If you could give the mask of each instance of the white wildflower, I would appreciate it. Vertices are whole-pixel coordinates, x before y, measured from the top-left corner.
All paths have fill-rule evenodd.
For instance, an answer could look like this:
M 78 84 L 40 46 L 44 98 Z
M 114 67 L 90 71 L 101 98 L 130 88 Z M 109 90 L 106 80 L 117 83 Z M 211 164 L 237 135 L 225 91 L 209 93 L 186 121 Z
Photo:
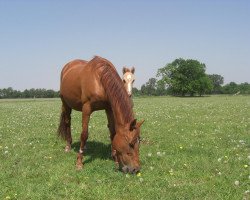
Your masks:
M 233 183 L 237 186 L 239 186 L 240 182 L 237 180 Z

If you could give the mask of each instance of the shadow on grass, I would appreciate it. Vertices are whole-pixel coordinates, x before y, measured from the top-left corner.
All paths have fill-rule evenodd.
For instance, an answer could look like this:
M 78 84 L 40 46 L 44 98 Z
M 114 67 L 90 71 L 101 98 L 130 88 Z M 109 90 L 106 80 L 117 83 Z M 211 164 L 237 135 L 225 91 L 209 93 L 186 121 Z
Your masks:
M 108 144 L 108 145 L 101 142 L 93 141 L 87 141 L 87 148 L 88 149 L 84 150 L 84 156 L 88 156 L 89 158 L 84 157 L 84 163 L 86 164 L 91 162 L 95 160 L 96 159 L 108 160 L 108 159 L 112 160 L 111 155 L 111 144 Z M 73 150 L 78 153 L 79 151 L 80 146 L 80 142 L 76 142 L 72 144 L 72 150 Z

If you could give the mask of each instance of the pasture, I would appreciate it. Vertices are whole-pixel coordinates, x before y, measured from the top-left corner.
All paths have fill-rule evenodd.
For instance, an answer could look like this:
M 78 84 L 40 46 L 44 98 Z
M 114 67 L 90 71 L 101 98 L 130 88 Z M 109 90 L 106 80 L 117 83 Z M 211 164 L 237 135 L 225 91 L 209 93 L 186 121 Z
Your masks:
M 84 170 L 77 171 L 75 167 L 76 155 L 79 149 L 79 140 L 81 129 L 81 113 L 74 111 L 72 117 L 72 127 L 73 143 L 71 152 L 64 153 L 65 142 L 57 137 L 57 130 L 62 102 L 58 99 L 0 100 L 0 199 L 214 199 L 250 199 L 250 96 L 213 96 L 200 98 L 185 98 L 163 97 L 134 98 L 134 110 L 138 120 L 145 119 L 141 132 L 140 160 L 142 168 L 141 173 L 136 176 L 117 172 L 110 155 L 110 143 L 106 117 L 104 111 L 95 112 L 91 118 L 89 128 L 89 138 L 87 144 L 87 149 L 84 159 Z

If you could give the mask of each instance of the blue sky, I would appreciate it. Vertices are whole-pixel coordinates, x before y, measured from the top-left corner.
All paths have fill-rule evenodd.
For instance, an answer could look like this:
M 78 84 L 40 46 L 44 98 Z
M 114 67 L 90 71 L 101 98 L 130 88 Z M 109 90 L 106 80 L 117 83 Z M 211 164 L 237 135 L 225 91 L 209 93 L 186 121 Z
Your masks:
M 121 75 L 122 66 L 134 66 L 136 70 L 136 79 L 135 86 L 139 88 L 150 78 L 155 76 L 158 69 L 177 58 L 196 59 L 206 64 L 208 74 L 219 74 L 223 76 L 226 84 L 232 81 L 238 83 L 250 81 L 250 1 L 238 0 L 165 0 L 151 0 L 119 0 L 75 1 L 55 0 L 51 1 L 15 0 L 0 0 L 0 88 L 11 87 L 20 90 L 34 88 L 59 89 L 59 79 L 61 68 L 69 61 L 77 58 L 89 60 L 95 55 L 99 55 L 108 59 L 114 64 Z

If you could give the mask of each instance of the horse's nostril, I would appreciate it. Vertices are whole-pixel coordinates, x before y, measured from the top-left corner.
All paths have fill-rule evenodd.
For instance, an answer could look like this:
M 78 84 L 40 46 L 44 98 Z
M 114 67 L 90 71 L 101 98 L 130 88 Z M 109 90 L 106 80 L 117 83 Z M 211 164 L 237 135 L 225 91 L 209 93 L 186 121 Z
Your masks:
M 140 168 L 141 167 L 138 167 L 130 169 L 129 173 L 130 172 L 132 174 L 137 174 L 139 172 Z
M 129 172 L 129 168 L 126 166 L 125 165 L 122 169 L 122 170 L 124 173 L 128 173 Z

